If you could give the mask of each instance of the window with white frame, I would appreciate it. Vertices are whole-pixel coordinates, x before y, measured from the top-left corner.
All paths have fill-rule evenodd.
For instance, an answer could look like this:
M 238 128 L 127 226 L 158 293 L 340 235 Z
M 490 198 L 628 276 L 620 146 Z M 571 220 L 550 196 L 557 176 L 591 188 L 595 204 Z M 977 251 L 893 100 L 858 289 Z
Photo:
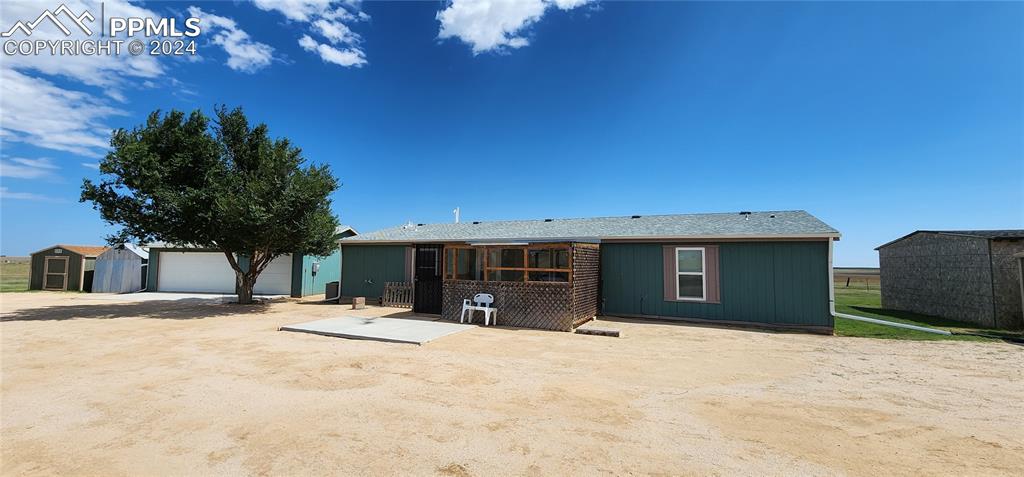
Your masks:
M 704 247 L 676 247 L 676 267 L 677 299 L 682 300 L 702 301 L 706 299 L 707 291 L 705 276 L 706 263 Z

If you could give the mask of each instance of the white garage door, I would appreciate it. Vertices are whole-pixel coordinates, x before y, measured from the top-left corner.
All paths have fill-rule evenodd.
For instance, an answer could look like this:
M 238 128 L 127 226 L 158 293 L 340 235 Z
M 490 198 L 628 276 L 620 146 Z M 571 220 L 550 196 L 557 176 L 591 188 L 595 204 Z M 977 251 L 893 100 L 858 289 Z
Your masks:
M 284 255 L 273 260 L 263 271 L 257 279 L 254 288 L 254 294 L 259 295 L 290 295 L 291 291 L 292 263 L 292 259 L 291 255 Z
M 235 294 L 235 274 L 223 253 L 215 252 L 160 252 L 159 258 L 157 287 L 159 291 L 170 292 L 198 292 Z

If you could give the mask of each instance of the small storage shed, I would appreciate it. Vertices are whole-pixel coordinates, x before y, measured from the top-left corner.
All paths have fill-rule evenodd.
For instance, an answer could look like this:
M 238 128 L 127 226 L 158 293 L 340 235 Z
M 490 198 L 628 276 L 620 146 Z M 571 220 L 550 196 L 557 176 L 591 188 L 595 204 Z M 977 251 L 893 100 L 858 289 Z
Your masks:
M 99 246 L 65 245 L 59 244 L 38 251 L 31 254 L 30 278 L 29 290 L 82 291 L 91 291 L 96 258 L 105 251 L 108 247 Z
M 132 293 L 146 289 L 148 262 L 149 254 L 147 249 L 130 243 L 126 243 L 108 249 L 97 257 L 93 282 L 92 291 L 96 293 Z
M 877 247 L 879 254 L 882 301 L 883 308 L 936 316 L 992 328 L 1017 329 L 1024 327 L 1020 262 L 1013 255 L 1024 252 L 1024 230 L 953 230 L 941 231 L 919 230 Z

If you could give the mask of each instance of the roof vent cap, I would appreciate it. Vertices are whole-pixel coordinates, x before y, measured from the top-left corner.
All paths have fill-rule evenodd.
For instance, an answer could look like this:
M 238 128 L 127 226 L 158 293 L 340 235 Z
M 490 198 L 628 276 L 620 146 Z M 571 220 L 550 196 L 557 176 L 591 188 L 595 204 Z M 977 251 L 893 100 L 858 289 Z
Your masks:
M 631 219 L 636 219 L 641 218 L 641 215 L 633 215 L 632 214 Z
M 550 218 L 546 218 L 545 220 L 544 218 L 544 222 L 551 222 L 554 220 Z
M 419 226 L 423 226 L 426 224 L 422 223 L 419 223 L 415 225 Z
M 472 224 L 480 224 L 480 222 L 478 221 L 473 221 Z
M 750 215 L 753 213 L 749 211 L 742 211 L 738 213 L 740 214 L 738 215 Z

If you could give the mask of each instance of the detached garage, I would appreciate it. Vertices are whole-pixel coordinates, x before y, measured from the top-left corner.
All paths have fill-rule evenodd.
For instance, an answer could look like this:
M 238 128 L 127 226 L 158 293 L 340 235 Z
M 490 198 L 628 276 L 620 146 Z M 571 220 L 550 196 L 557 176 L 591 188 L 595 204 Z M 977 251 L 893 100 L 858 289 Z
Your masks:
M 222 252 L 209 249 L 190 248 L 162 247 L 150 246 L 149 284 L 151 289 L 160 292 L 206 293 L 232 294 L 236 293 L 235 273 Z M 288 254 L 280 257 L 271 262 L 258 278 L 254 288 L 254 295 L 280 295 L 301 296 L 301 281 L 293 278 L 293 270 L 296 266 L 295 259 L 299 260 L 298 266 L 301 271 L 301 255 Z M 244 258 L 239 261 L 244 268 L 247 263 Z
M 30 290 L 81 291 L 90 291 L 97 256 L 108 249 L 102 246 L 54 245 L 31 254 L 30 279 Z

